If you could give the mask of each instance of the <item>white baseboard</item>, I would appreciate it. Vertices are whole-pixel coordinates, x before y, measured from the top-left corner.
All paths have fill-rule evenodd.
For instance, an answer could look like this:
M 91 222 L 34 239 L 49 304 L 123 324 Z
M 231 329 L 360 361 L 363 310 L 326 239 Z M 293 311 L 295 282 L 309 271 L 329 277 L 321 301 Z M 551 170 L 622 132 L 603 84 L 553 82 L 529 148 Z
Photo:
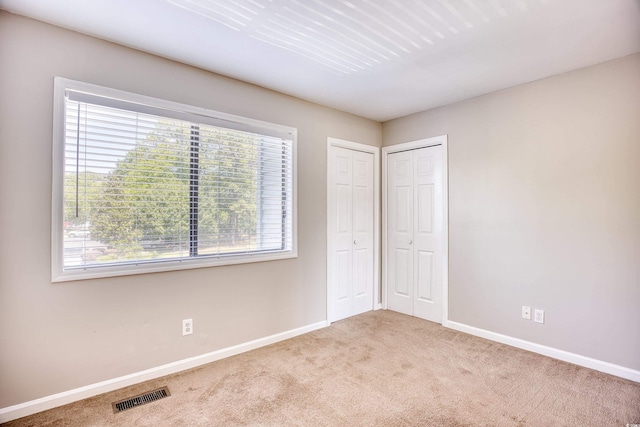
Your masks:
M 43 411 L 124 387 L 196 367 L 291 338 L 329 326 L 327 320 L 251 341 L 230 347 L 193 357 L 112 379 L 89 385 L 0 409 L 0 423 L 2 423 Z
M 443 326 L 462 332 L 522 349 L 567 362 L 592 369 L 640 383 L 640 371 L 573 353 L 505 335 L 482 329 L 460 323 L 446 320 L 443 324 Z
M 300 335 L 329 326 L 329 322 L 323 321 L 317 323 L 276 334 L 205 354 L 185 359 L 142 371 L 67 391 L 0 409 L 0 423 L 6 422 L 29 415 L 124 387 L 196 367 Z M 640 383 L 640 371 L 542 345 L 452 321 L 444 321 L 443 326 L 462 332 L 533 352 L 588 368 L 603 372 Z

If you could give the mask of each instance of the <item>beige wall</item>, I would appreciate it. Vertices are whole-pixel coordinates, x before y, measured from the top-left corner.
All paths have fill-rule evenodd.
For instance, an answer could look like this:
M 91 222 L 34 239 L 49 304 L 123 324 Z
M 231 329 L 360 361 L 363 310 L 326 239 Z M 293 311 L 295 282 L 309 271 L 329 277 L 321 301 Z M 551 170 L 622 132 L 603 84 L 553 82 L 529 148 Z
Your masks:
M 449 153 L 449 307 L 451 320 L 635 369 L 640 367 L 640 53 L 631 56 L 392 121 L 383 124 L 383 142 L 389 145 L 448 133 Z M 520 318 L 521 304 L 546 309 L 546 324 L 540 325 Z
M 313 323 L 326 320 L 326 141 L 328 136 L 381 146 L 381 124 L 157 57 L 0 11 L 0 408 L 102 381 Z M 298 171 L 299 258 L 289 260 L 54 284 L 50 280 L 51 164 L 53 83 L 54 75 L 296 127 L 298 131 Z M 185 338 L 181 337 L 181 319 L 194 318 L 195 335 Z

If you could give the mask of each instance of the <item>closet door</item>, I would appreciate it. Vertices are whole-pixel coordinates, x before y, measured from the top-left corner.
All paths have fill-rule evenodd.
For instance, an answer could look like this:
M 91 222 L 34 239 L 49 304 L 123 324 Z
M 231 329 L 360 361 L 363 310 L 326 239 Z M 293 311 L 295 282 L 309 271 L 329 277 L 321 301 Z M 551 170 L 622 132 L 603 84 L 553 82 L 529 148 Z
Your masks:
M 422 318 L 440 323 L 442 318 L 442 211 L 442 189 L 441 146 L 434 146 L 414 151 L 414 240 L 414 309 L 413 315 Z
M 359 314 L 373 309 L 374 273 L 374 173 L 373 154 L 356 151 L 353 151 L 353 173 L 352 177 L 353 187 L 352 209 L 353 251 L 353 271 L 352 310 L 351 315 Z
M 388 156 L 387 183 L 387 307 L 392 310 L 441 323 L 442 311 L 442 279 L 443 217 L 442 174 L 441 145 L 402 152 L 393 153 Z
M 328 273 L 330 277 L 328 293 L 329 321 L 335 321 L 373 309 L 374 276 L 373 272 L 374 240 L 374 173 L 373 154 L 333 146 L 330 151 L 329 204 L 328 208 L 329 222 L 329 232 L 332 236 L 329 245 Z
M 414 293 L 414 267 L 413 245 L 414 233 L 413 228 L 414 206 L 414 163 L 412 151 L 406 151 L 388 155 L 387 204 L 388 221 L 387 244 L 387 303 L 388 309 L 406 314 L 413 315 Z

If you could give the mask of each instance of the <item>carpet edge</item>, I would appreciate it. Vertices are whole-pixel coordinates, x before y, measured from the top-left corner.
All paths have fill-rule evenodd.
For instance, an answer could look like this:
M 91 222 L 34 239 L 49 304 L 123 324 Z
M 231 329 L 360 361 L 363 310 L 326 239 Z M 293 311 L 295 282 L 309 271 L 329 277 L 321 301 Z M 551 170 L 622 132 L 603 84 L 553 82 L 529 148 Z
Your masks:
M 51 395 L 10 406 L 0 409 L 0 424 L 40 412 L 132 385 L 189 369 L 269 345 L 330 326 L 328 321 L 324 320 L 304 326 L 264 337 L 200 355 L 191 357 L 148 369 Z
M 635 382 L 640 383 L 640 371 L 630 368 L 559 349 L 502 334 L 453 321 L 447 321 L 442 324 L 448 328 L 479 337 L 546 356 L 563 361 L 609 374 Z

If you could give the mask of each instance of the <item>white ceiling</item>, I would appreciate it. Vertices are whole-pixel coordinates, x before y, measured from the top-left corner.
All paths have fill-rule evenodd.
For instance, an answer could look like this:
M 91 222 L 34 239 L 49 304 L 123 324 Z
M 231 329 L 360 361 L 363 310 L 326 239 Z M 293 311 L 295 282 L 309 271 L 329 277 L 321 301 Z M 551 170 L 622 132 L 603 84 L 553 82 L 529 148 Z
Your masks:
M 387 120 L 623 56 L 640 51 L 640 0 L 0 0 L 0 8 L 182 62 L 301 98 L 379 121 Z

